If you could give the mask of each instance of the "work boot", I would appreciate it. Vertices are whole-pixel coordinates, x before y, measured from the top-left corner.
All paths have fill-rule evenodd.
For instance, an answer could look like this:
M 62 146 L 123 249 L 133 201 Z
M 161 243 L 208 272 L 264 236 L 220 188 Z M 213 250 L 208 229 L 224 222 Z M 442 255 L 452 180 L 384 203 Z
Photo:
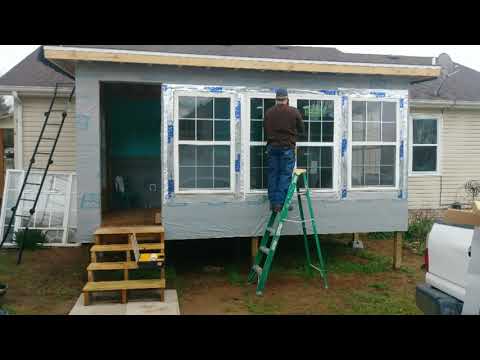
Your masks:
M 274 213 L 278 213 L 281 212 L 282 208 L 283 207 L 279 205 L 275 205 L 272 210 Z

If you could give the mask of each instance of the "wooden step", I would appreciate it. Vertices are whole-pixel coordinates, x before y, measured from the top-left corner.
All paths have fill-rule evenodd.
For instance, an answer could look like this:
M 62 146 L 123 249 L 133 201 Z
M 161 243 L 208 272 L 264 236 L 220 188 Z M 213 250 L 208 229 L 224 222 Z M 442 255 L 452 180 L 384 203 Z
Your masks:
M 134 233 L 139 234 L 157 234 L 164 233 L 164 228 L 160 225 L 153 225 L 151 226 L 106 226 L 98 228 L 95 232 L 95 235 L 111 235 L 132 234 Z
M 134 280 L 112 281 L 88 282 L 84 287 L 82 291 L 85 292 L 108 291 L 123 290 L 156 289 L 165 289 L 165 279 L 149 279 L 145 280 Z
M 110 244 L 106 245 L 95 245 L 91 247 L 90 252 L 117 252 L 133 250 L 132 246 L 129 244 Z M 138 243 L 139 251 L 150 250 L 164 250 L 164 243 Z
M 88 267 L 87 266 L 87 271 L 91 271 L 112 270 L 117 270 L 134 269 L 138 269 L 138 267 L 137 263 L 133 261 L 128 261 L 130 262 L 104 262 L 90 263 Z
M 87 271 L 97 271 L 120 270 L 134 270 L 139 268 L 137 263 L 133 261 L 130 261 L 126 262 L 104 262 L 90 263 L 88 267 L 87 266 Z M 158 261 L 159 263 L 163 263 L 164 259 L 162 256 Z

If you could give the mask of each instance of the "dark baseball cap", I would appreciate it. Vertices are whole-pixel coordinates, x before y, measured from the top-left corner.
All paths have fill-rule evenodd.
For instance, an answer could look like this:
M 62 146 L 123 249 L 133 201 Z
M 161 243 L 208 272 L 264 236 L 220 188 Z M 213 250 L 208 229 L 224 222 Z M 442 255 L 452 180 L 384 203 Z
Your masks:
M 279 99 L 279 100 L 288 98 L 288 93 L 287 89 L 281 88 L 280 88 L 276 90 L 276 98 Z

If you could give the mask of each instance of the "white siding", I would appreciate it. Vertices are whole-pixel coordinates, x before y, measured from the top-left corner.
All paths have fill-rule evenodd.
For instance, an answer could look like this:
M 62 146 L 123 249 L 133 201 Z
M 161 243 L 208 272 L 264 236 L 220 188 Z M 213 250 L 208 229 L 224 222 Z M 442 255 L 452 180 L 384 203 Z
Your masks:
M 447 206 L 456 201 L 467 204 L 469 200 L 465 197 L 464 184 L 469 180 L 480 180 L 480 110 L 458 110 L 444 109 L 443 114 L 443 127 L 441 135 L 441 149 L 442 155 L 440 176 L 409 176 L 409 209 L 436 209 Z M 427 113 L 438 114 L 439 110 L 420 110 L 412 109 L 412 114 L 419 113 L 425 114 Z
M 22 97 L 23 109 L 23 160 L 24 168 L 27 168 L 40 133 L 44 118 L 44 114 L 48 109 L 51 102 L 51 97 Z M 56 148 L 53 158 L 54 163 L 51 165 L 50 170 L 55 171 L 75 171 L 76 155 L 75 114 L 75 108 L 74 103 L 71 105 Z M 48 126 L 45 132 L 45 137 L 53 138 L 58 128 L 54 126 Z M 61 113 L 57 112 L 52 112 L 48 123 L 58 123 L 61 119 Z M 51 141 L 43 141 L 38 151 L 48 151 L 54 143 Z M 65 98 L 58 98 L 54 107 L 54 109 L 64 109 Z

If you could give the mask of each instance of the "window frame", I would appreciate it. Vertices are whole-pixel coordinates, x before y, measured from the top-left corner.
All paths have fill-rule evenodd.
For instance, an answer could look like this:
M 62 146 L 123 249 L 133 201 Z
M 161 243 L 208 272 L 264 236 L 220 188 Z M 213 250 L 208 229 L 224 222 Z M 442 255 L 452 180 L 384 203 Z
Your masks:
M 364 97 L 358 96 L 360 97 L 349 97 L 348 130 L 348 137 L 349 141 L 348 148 L 348 169 L 347 173 L 348 181 L 348 190 L 353 192 L 364 191 L 380 191 L 390 192 L 399 190 L 400 168 L 400 152 L 399 154 L 401 138 L 400 137 L 401 120 L 400 115 L 400 99 L 396 98 L 378 98 Z M 358 146 L 390 146 L 395 145 L 396 152 L 395 155 L 395 182 L 394 186 L 352 186 L 353 164 L 353 145 Z M 353 141 L 353 101 L 364 102 L 392 102 L 396 104 L 396 142 L 372 141 Z
M 341 120 L 341 97 L 337 95 L 328 95 L 293 93 L 289 93 L 290 106 L 297 108 L 297 100 L 329 100 L 334 102 L 334 127 L 333 142 L 297 142 L 296 147 L 314 147 L 331 146 L 333 155 L 332 164 L 332 188 L 326 189 L 311 188 L 311 193 L 334 193 L 338 191 L 339 187 L 339 171 L 338 160 L 340 155 L 339 151 L 340 137 L 340 133 L 339 128 Z M 275 99 L 275 93 L 252 92 L 247 94 L 244 98 L 245 120 L 245 124 L 243 133 L 244 143 L 246 147 L 245 156 L 245 169 L 244 180 L 246 193 L 251 194 L 265 194 L 269 191 L 266 189 L 251 189 L 250 178 L 250 149 L 252 145 L 261 145 L 265 146 L 267 142 L 250 141 L 251 117 L 251 110 L 250 106 L 252 98 Z
M 432 176 L 441 176 L 442 171 L 441 170 L 442 146 L 441 146 L 443 123 L 443 118 L 441 113 L 416 113 L 409 116 L 409 120 L 408 133 L 410 141 L 409 140 L 408 159 L 408 175 L 413 177 Z M 413 171 L 413 146 L 424 146 L 431 147 L 436 146 L 437 152 L 436 171 Z M 437 124 L 437 144 L 420 144 L 416 145 L 414 144 L 413 129 L 413 122 L 416 120 L 436 120 Z
M 208 92 L 183 90 L 181 91 L 176 91 L 174 95 L 174 150 L 174 169 L 175 173 L 174 177 L 175 191 L 176 194 L 233 194 L 235 191 L 235 105 L 236 95 L 229 93 L 212 93 Z M 179 97 L 185 97 L 183 96 L 192 97 L 230 98 L 230 141 L 217 141 L 179 140 Z M 195 189 L 185 189 L 181 190 L 179 184 L 180 183 L 179 174 L 180 165 L 179 160 L 179 145 L 190 145 L 199 146 L 197 145 L 213 146 L 217 145 L 230 146 L 230 188 L 228 189 L 203 188 Z

